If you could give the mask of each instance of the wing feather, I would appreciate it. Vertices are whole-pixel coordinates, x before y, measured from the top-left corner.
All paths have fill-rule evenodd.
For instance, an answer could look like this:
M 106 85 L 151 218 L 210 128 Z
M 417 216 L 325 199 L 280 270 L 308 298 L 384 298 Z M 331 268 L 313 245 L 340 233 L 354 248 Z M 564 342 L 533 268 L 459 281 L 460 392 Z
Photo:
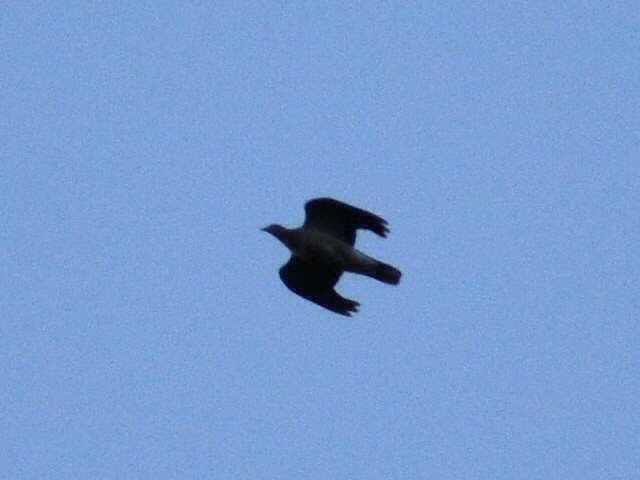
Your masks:
M 356 233 L 357 229 L 366 229 L 371 231 L 382 237 L 386 237 L 389 231 L 386 220 L 379 216 L 365 210 L 350 205 L 331 198 L 319 198 L 308 201 L 305 205 L 306 218 L 304 226 L 317 228 L 332 234 L 353 246 L 355 243 Z
M 279 271 L 280 277 L 283 282 L 291 291 L 304 298 L 338 314 L 350 316 L 352 312 L 357 312 L 358 302 L 340 296 L 340 295 L 333 289 L 343 271 L 330 269 L 306 262 L 298 257 L 292 256 L 289 261 Z

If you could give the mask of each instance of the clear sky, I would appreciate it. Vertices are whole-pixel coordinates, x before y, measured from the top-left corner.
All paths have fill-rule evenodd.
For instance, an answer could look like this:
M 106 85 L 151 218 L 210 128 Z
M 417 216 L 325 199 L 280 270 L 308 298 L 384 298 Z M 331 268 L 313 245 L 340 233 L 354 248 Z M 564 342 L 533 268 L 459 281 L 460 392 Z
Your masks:
M 322 2 L 10 2 L 0 13 L 0 479 L 640 479 L 640 252 L 640 4 L 636 1 L 604 2 Z M 258 229 L 274 221 L 291 227 L 303 222 L 303 202 L 316 196 L 331 196 L 379 213 L 389 221 L 392 233 L 385 241 L 366 231 L 359 235 L 358 247 L 403 269 L 403 280 L 396 288 L 349 274 L 337 289 L 363 306 L 352 319 L 337 316 L 288 292 L 276 273 L 289 256 L 284 246 Z

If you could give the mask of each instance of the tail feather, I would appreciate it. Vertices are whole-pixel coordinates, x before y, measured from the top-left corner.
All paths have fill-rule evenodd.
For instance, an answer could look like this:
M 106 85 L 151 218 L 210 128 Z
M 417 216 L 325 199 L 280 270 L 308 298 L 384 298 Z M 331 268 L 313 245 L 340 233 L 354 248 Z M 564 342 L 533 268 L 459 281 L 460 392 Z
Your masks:
M 377 262 L 375 270 L 372 276 L 376 279 L 382 282 L 393 285 L 397 285 L 399 283 L 401 276 L 401 271 L 394 267 L 388 264 L 381 262 Z

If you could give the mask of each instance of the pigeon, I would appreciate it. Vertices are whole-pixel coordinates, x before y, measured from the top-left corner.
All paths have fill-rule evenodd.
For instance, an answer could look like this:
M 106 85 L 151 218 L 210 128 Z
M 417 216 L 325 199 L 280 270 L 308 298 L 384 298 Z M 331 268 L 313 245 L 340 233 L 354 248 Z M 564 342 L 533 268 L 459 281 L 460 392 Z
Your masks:
M 367 276 L 390 285 L 398 285 L 402 274 L 397 268 L 373 258 L 354 248 L 357 229 L 370 230 L 379 236 L 385 238 L 389 232 L 386 220 L 372 213 L 331 198 L 316 198 L 308 201 L 305 205 L 306 218 L 302 227 L 289 229 L 277 224 L 272 224 L 262 229 L 275 237 L 291 251 L 291 256 L 288 262 L 280 268 L 279 275 L 284 284 L 294 293 L 331 311 L 344 316 L 357 312 L 360 305 L 357 301 L 342 297 L 334 288 L 344 271 Z

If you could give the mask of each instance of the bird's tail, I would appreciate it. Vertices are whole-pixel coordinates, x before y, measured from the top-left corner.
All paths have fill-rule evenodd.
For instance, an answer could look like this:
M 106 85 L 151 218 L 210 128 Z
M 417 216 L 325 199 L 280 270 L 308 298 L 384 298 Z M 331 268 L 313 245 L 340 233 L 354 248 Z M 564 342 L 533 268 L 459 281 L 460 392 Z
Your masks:
M 401 272 L 396 268 L 388 264 L 377 261 L 374 272 L 371 276 L 376 279 L 382 282 L 393 285 L 397 285 L 399 283 L 401 276 Z

